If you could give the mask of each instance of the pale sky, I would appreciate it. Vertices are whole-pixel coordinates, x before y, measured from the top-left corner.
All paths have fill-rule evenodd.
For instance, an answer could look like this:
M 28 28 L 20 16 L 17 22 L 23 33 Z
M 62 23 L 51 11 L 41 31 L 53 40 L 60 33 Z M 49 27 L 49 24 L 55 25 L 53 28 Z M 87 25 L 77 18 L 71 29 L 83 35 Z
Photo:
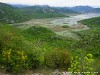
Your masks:
M 83 5 L 87 5 L 91 6 L 100 7 L 100 0 L 0 0 L 0 2 L 13 4 L 17 4 L 30 5 L 44 5 L 57 6 L 74 6 Z

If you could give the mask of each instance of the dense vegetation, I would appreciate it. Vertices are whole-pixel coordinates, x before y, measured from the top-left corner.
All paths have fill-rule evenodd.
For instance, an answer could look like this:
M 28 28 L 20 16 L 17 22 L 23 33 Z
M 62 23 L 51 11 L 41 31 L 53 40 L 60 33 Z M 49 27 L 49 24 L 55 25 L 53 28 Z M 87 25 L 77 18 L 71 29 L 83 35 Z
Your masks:
M 96 17 L 98 18 L 94 18 L 81 21 L 79 21 L 85 25 L 89 26 L 91 28 L 89 30 L 85 30 L 85 31 L 78 32 L 78 35 L 82 38 L 81 43 L 80 43 L 77 45 L 80 49 L 80 47 L 84 49 L 85 49 L 90 52 L 96 57 L 100 56 L 100 49 L 99 51 L 100 47 L 99 44 L 100 46 L 100 17 Z M 79 44 L 80 44 L 80 45 L 79 46 Z
M 13 72 L 15 73 L 20 72 L 26 69 L 37 69 L 41 68 L 50 69 L 57 69 L 55 68 L 63 69 L 67 70 L 71 63 L 70 64 L 71 58 L 71 53 L 67 49 L 72 41 L 69 38 L 69 40 L 58 36 L 53 32 L 52 31 L 47 29 L 43 27 L 32 27 L 23 31 L 18 29 L 5 24 L 0 24 L 0 68 L 4 70 L 5 69 L 6 71 Z M 66 46 L 66 50 L 65 48 Z
M 75 72 L 80 72 L 84 71 L 88 72 L 88 71 L 92 72 L 97 71 L 95 72 L 99 72 L 99 63 L 100 61 L 98 60 L 100 56 L 99 45 L 100 41 L 99 34 L 99 22 L 100 16 L 99 18 L 95 18 L 81 21 L 81 23 L 82 23 L 89 26 L 92 29 L 83 31 L 76 32 L 81 38 L 81 40 L 75 40 L 62 37 L 57 35 L 52 31 L 43 27 L 38 26 L 34 26 L 24 30 L 21 30 L 14 27 L 10 26 L 6 24 L 0 24 L 0 69 L 15 73 L 22 72 L 27 69 L 35 70 L 38 69 L 50 69 L 54 70 L 55 69 L 66 70 L 66 71 L 68 70 L 74 73 Z M 93 60 L 93 56 L 95 56 L 95 61 Z M 95 64 L 95 66 L 92 65 Z M 99 73 L 97 74 L 99 75 Z
M 82 39 L 78 42 L 76 42 L 78 43 L 74 45 L 76 49 L 77 48 L 84 50 L 84 52 L 93 54 L 95 59 L 96 59 L 95 63 L 95 67 L 94 67 L 98 73 L 99 71 L 100 73 L 99 67 L 100 69 L 100 63 L 99 65 L 100 61 L 100 17 L 95 18 L 89 19 L 88 19 L 80 21 L 82 23 L 85 25 L 86 25 L 91 28 L 88 30 L 77 32 L 76 32 L 81 38 Z M 99 72 L 98 75 L 100 74 Z
M 59 17 L 64 17 L 67 16 L 62 13 L 59 13 L 61 12 L 57 10 L 52 7 L 48 6 L 40 6 L 36 5 L 38 6 L 33 6 L 22 8 L 23 11 L 27 14 L 28 14 L 34 18 L 46 18 Z
M 0 3 L 0 21 L 3 22 L 8 23 L 12 23 L 21 22 L 29 20 L 33 18 L 45 18 L 60 17 L 65 17 L 66 15 L 62 13 L 59 13 L 61 12 L 53 8 L 48 6 L 49 7 L 45 6 L 35 6 L 23 8 L 20 8 L 14 7 L 8 4 L 2 3 Z
M 13 23 L 18 22 L 22 22 L 30 19 L 31 18 L 27 16 L 29 15 L 27 15 L 21 10 L 17 8 L 13 7 L 10 5 L 2 3 L 0 3 L 0 21 L 7 23 Z
M 44 27 L 38 26 L 33 26 L 27 29 L 23 30 L 17 28 L 8 24 L 4 24 L 5 22 L 8 23 L 22 22 L 33 18 L 41 18 L 60 17 L 65 16 L 65 15 L 61 13 L 57 13 L 57 10 L 60 9 L 59 11 L 63 9 L 59 8 L 57 9 L 46 6 L 41 6 L 43 7 L 38 6 L 28 7 L 19 9 L 6 4 L 0 3 L 0 22 L 3 22 L 1 23 L 0 24 L 0 71 L 7 71 L 13 73 L 23 72 L 28 69 L 34 70 L 39 69 L 52 69 L 50 70 L 59 69 L 65 71 L 69 71 L 73 73 L 76 72 L 95 72 L 93 71 L 99 72 L 100 63 L 100 45 L 100 17 L 90 19 L 79 21 L 79 22 L 84 24 L 91 28 L 87 30 L 74 32 L 75 33 L 80 37 L 80 40 L 77 40 L 69 38 L 65 38 L 61 36 L 58 36 L 57 34 L 50 30 Z M 63 28 L 67 28 L 69 27 L 64 25 Z M 95 75 L 91 73 L 87 75 Z M 98 73 L 98 74 L 99 75 L 100 73 Z

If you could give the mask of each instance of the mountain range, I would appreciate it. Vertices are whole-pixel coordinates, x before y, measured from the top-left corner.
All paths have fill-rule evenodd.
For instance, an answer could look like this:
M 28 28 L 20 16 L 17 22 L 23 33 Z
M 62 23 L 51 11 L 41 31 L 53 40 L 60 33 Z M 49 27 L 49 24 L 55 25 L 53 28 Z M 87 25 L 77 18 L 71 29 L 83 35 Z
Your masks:
M 67 7 L 68 9 L 81 13 L 100 13 L 100 8 L 94 8 L 90 6 L 77 6 L 73 7 Z
M 2 3 L 0 3 L 0 21 L 2 22 L 9 23 L 13 23 L 22 22 L 35 18 L 45 18 L 60 17 L 66 17 L 66 13 L 76 13 L 74 14 L 78 13 L 76 14 L 83 13 L 92 13 L 90 12 L 95 13 L 100 13 L 100 8 L 95 8 L 88 6 L 82 6 L 68 7 L 53 7 L 46 5 L 36 5 L 32 6 L 24 5 L 13 5 Z
M 64 13 L 73 13 L 71 12 L 76 13 L 88 13 L 86 12 L 95 13 L 100 13 L 100 8 L 96 8 L 89 6 L 77 6 L 73 7 L 51 7 L 54 8 L 58 11 Z M 23 8 L 27 7 L 31 7 L 33 6 L 25 5 L 13 5 L 14 7 Z M 38 7 L 40 7 L 38 6 L 43 7 L 49 7 L 51 6 L 45 5 L 41 5 L 43 6 L 39 5 L 34 5 Z

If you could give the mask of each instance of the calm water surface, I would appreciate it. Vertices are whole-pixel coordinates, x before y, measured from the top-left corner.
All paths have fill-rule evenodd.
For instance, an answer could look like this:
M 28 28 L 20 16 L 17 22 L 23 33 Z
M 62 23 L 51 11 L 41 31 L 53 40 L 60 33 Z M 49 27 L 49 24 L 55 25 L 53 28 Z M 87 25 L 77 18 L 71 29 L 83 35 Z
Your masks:
M 91 18 L 100 16 L 100 13 L 88 13 L 86 14 L 80 14 L 75 16 L 71 16 L 66 18 L 56 19 L 53 21 L 50 22 L 54 25 L 77 25 L 78 24 L 77 21 L 78 21 Z

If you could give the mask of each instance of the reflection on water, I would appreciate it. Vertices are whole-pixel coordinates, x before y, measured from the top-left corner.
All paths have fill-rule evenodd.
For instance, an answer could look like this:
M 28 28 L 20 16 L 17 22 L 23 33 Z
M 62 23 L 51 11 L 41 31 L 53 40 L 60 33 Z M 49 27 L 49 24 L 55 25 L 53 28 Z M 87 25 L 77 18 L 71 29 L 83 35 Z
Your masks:
M 85 19 L 87 19 L 100 16 L 100 13 L 89 13 L 85 14 L 81 14 L 76 16 L 71 16 L 67 18 L 57 19 L 56 19 L 50 23 L 54 24 L 52 25 L 77 25 L 77 21 Z

